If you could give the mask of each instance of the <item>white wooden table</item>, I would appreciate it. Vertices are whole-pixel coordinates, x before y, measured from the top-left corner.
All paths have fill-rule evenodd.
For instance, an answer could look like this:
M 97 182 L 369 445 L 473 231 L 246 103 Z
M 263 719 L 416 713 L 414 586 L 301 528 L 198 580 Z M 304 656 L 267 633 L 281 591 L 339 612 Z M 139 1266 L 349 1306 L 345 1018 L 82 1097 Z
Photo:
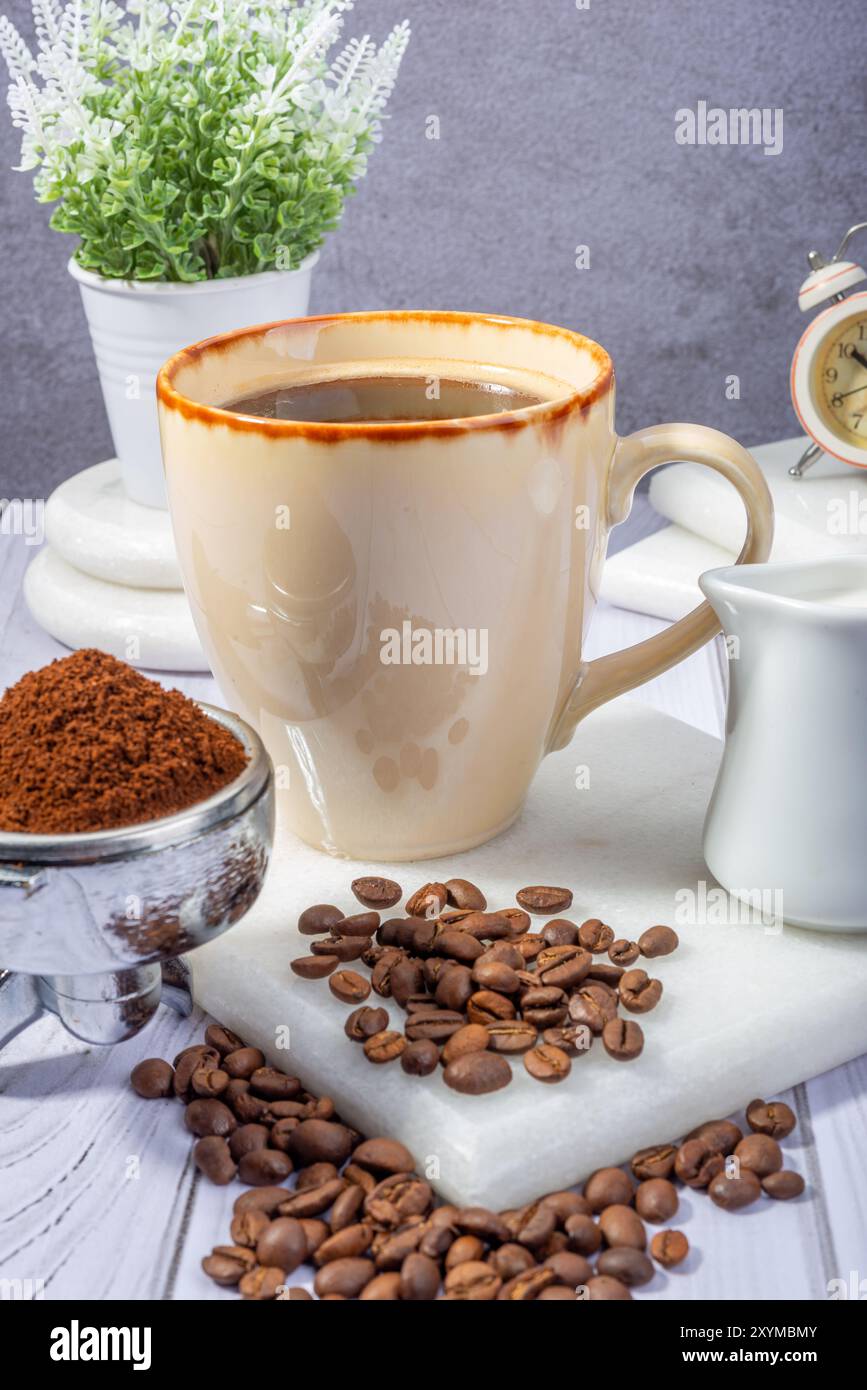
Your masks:
M 139 1101 L 127 1086 L 130 1068 L 146 1055 L 170 1057 L 202 1035 L 202 1015 L 183 1020 L 164 1008 L 142 1036 L 114 1049 L 93 1049 L 70 1038 L 51 1016 L 14 1040 L 0 1058 L 0 1279 L 41 1279 L 47 1299 L 210 1299 L 236 1296 L 216 1288 L 199 1269 L 202 1256 L 228 1239 L 229 1210 L 239 1188 L 215 1189 L 199 1178 L 190 1161 L 191 1144 L 176 1103 Z M 764 1202 L 735 1216 L 718 1212 L 702 1194 L 684 1196 L 676 1223 L 689 1235 L 692 1252 L 682 1271 L 657 1275 L 640 1297 L 713 1300 L 826 1299 L 830 1280 L 867 1281 L 867 1190 L 863 1181 L 867 1136 L 867 1057 L 800 1086 L 785 1098 L 797 1111 L 800 1126 L 784 1147 L 808 1182 L 808 1193 L 795 1204 Z M 19 538 L 0 536 L 0 689 L 64 651 L 34 625 L 20 597 L 20 577 L 33 552 Z M 723 728 L 725 664 L 721 643 L 715 643 L 632 696 L 719 737 Z M 621 647 L 658 631 L 664 623 L 604 606 L 596 613 L 591 655 Z M 641 497 L 628 524 L 614 534 L 617 547 L 654 529 L 659 523 Z M 203 676 L 165 679 L 198 698 L 216 699 L 214 684 Z

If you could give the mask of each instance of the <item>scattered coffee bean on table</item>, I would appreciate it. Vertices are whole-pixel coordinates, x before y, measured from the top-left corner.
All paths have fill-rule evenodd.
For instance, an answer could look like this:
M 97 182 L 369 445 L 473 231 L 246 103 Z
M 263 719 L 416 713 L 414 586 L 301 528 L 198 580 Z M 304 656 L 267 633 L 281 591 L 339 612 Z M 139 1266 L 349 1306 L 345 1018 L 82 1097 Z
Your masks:
M 550 914 L 560 912 L 569 908 L 573 900 L 573 894 L 569 889 L 546 886 L 528 886 L 516 892 L 516 900 L 520 906 L 528 912 L 536 914 Z
M 228 1240 L 202 1259 L 202 1270 L 217 1286 L 236 1289 L 243 1299 L 311 1301 L 310 1291 L 291 1278 L 311 1280 L 317 1298 L 328 1301 L 626 1301 L 653 1281 L 656 1267 L 674 1271 L 686 1261 L 690 1247 L 685 1233 L 669 1227 L 649 1234 L 644 1223 L 670 1221 L 677 1211 L 677 1159 L 690 1179 L 703 1170 L 714 1171 L 708 1185 L 710 1199 L 724 1210 L 734 1211 L 766 1196 L 786 1201 L 805 1190 L 800 1174 L 776 1166 L 778 1145 L 774 1137 L 757 1132 L 747 1136 L 729 1120 L 707 1121 L 683 1141 L 654 1145 L 633 1155 L 629 1168 L 603 1167 L 588 1177 L 582 1190 L 551 1191 L 517 1209 L 498 1211 L 443 1203 L 416 1170 L 413 1156 L 401 1141 L 383 1136 L 366 1138 L 342 1122 L 331 1099 L 307 1092 L 299 1079 L 267 1065 L 262 1053 L 215 1023 L 208 1028 L 205 1045 L 185 1049 L 172 1066 L 151 1058 L 134 1067 L 129 1084 L 144 1099 L 176 1097 L 185 1103 L 187 1127 L 196 1136 L 193 1159 L 202 1176 L 220 1186 L 238 1179 L 248 1187 L 234 1201 Z M 239 1087 L 256 1085 L 274 1099 L 258 1098 L 258 1120 L 246 1119 L 250 1090 L 225 1090 L 229 1102 L 199 1097 L 174 1082 L 182 1065 L 199 1066 L 232 1059 Z M 458 1089 L 490 1088 L 510 1070 L 506 1058 L 487 1049 L 463 1052 L 445 1068 L 465 1073 Z M 741 1148 L 737 1176 L 730 1177 L 713 1162 Z M 754 1101 L 753 1115 L 776 1109 L 775 1125 L 781 1124 L 781 1102 Z M 405 1054 L 430 1042 L 410 1043 L 385 1029 L 373 1038 L 396 1037 Z M 769 1172 L 761 1179 L 742 1163 L 743 1157 Z M 350 1018 L 385 1012 L 361 1006 Z M 530 1055 L 551 1061 L 552 1048 Z

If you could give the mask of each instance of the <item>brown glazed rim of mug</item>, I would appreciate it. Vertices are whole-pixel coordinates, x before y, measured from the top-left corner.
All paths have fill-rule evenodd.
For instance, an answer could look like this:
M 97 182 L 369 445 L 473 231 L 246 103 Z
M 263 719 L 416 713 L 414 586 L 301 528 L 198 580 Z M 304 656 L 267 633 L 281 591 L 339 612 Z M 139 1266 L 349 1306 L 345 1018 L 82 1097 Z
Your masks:
M 304 437 L 323 442 L 362 438 L 383 442 L 397 442 L 415 438 L 450 437 L 475 430 L 509 430 L 560 421 L 573 411 L 584 412 L 609 391 L 614 379 L 613 363 L 604 348 L 578 332 L 528 319 L 491 314 L 453 311 L 386 310 L 300 317 L 247 327 L 207 338 L 174 354 L 162 367 L 157 375 L 156 394 L 165 407 L 193 421 L 276 438 Z M 207 353 L 226 351 L 241 339 L 263 335 L 281 327 L 347 322 L 371 322 L 379 320 L 448 323 L 459 325 L 483 324 L 496 328 L 519 327 L 542 335 L 562 337 L 590 354 L 598 369 L 591 386 L 550 403 L 525 407 L 515 411 L 461 418 L 415 422 L 314 422 L 271 419 L 236 413 L 220 407 L 196 402 L 175 389 L 173 382 L 177 373 Z

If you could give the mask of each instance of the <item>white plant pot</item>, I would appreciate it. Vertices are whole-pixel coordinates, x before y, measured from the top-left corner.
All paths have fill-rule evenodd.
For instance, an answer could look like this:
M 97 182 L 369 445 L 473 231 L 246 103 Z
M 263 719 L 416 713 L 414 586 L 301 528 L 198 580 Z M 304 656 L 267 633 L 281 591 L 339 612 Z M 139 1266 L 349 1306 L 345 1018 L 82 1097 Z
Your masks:
M 167 508 L 160 448 L 155 393 L 155 376 L 165 360 L 182 347 L 238 327 L 307 315 L 312 271 L 320 254 L 314 251 L 295 271 L 268 271 L 247 276 L 187 283 L 112 280 L 87 272 L 70 259 L 68 270 L 79 284 L 97 364 L 108 419 L 127 494 L 134 501 L 152 507 Z

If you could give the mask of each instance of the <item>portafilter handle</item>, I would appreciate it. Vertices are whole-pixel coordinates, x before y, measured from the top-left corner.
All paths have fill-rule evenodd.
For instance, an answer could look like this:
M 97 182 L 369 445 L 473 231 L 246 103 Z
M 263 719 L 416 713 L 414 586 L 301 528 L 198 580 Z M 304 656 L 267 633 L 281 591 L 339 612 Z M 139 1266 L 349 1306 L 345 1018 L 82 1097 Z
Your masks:
M 96 975 L 36 976 L 4 970 L 0 971 L 0 1050 L 18 1033 L 38 1020 L 45 1011 L 55 1012 L 68 1031 L 85 1043 L 109 1045 L 132 1038 L 151 1020 L 161 999 L 183 1017 L 192 1011 L 191 976 L 189 967 L 182 958 L 173 958 L 168 961 Z

